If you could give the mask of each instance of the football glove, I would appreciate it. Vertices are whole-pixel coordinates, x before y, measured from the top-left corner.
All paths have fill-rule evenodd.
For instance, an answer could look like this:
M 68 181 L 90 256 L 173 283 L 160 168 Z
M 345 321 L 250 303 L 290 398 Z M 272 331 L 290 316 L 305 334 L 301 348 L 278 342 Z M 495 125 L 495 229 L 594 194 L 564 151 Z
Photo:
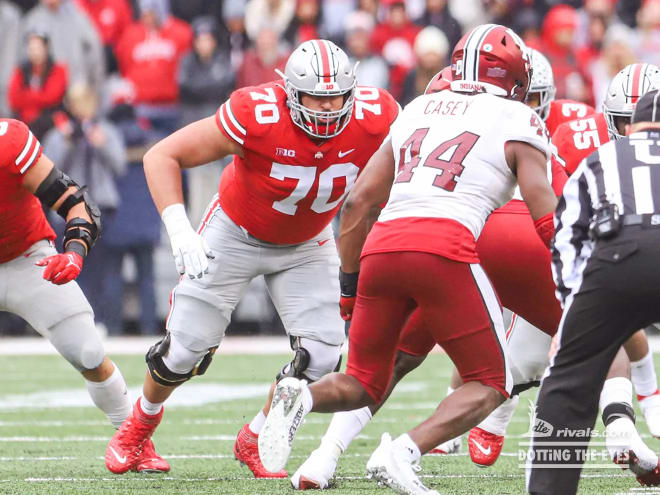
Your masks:
M 343 272 L 340 267 L 339 275 L 340 289 L 340 312 L 341 318 L 345 321 L 349 321 L 351 320 L 356 299 L 358 278 L 359 272 L 353 273 L 349 273 Z
M 77 278 L 82 269 L 83 263 L 83 258 L 77 253 L 69 251 L 44 258 L 36 262 L 36 266 L 42 266 L 46 267 L 43 274 L 43 278 L 57 285 L 65 284 Z
M 184 206 L 180 203 L 171 205 L 164 209 L 161 215 L 169 236 L 176 267 L 180 275 L 186 274 L 192 279 L 202 277 L 204 273 L 208 273 L 208 259 L 214 259 L 214 256 L 206 241 L 192 227 L 186 215 Z

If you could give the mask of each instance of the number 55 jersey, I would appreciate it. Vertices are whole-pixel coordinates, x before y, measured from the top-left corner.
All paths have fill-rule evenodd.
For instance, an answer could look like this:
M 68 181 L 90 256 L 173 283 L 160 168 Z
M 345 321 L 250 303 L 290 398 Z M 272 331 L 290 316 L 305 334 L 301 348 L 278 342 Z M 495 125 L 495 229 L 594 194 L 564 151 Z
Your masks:
M 390 126 L 399 112 L 399 106 L 387 91 L 371 87 L 357 87 L 351 118 L 345 129 L 337 136 L 327 139 L 314 140 L 292 122 L 282 81 L 236 90 L 216 112 L 216 123 L 225 136 L 239 144 L 243 150 L 243 156 L 235 155 L 233 162 L 224 170 L 219 189 L 220 203 L 223 210 L 232 220 L 260 240 L 278 244 L 296 244 L 309 240 L 321 232 L 331 221 L 360 172 L 388 134 Z
M 525 142 L 540 150 L 548 157 L 550 152 L 549 142 L 543 122 L 533 110 L 521 103 L 484 93 L 474 94 L 462 94 L 446 90 L 438 93 L 420 96 L 407 106 L 392 126 L 390 134 L 395 163 L 395 178 L 388 201 L 364 246 L 363 255 L 375 252 L 406 250 L 430 252 L 459 261 L 474 263 L 478 262 L 475 244 L 490 213 L 511 199 L 516 185 L 516 177 L 507 164 L 505 156 L 505 143 L 512 141 Z

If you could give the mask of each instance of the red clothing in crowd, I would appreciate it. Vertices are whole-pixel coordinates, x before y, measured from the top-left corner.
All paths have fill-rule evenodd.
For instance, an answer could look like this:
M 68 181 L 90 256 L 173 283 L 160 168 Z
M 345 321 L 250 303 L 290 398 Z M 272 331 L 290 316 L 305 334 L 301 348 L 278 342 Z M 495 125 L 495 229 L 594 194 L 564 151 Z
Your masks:
M 9 83 L 7 98 L 10 106 L 22 121 L 28 124 L 34 120 L 46 109 L 54 107 L 61 103 L 67 87 L 68 81 L 67 67 L 63 64 L 53 63 L 48 70 L 48 65 L 37 68 L 32 68 L 31 77 L 26 78 L 26 73 L 30 72 L 24 65 L 15 68 Z M 41 74 L 46 70 L 48 74 Z
M 163 23 L 158 31 L 150 31 L 140 22 L 134 23 L 125 30 L 115 48 L 116 55 L 122 76 L 132 81 L 136 89 L 136 103 L 175 103 L 178 98 L 178 89 L 177 76 L 180 58 L 191 48 L 193 36 L 191 27 L 185 22 L 170 16 Z
M 415 39 L 421 28 L 410 21 L 400 28 L 394 28 L 391 24 L 387 23 L 380 24 L 375 27 L 372 33 L 371 40 L 371 47 L 372 51 L 382 55 L 386 44 L 398 38 L 402 38 L 407 41 L 411 48 L 414 44 Z
M 288 55 L 278 57 L 276 61 L 272 64 L 268 64 L 264 63 L 255 50 L 249 50 L 245 55 L 237 73 L 237 82 L 236 87 L 239 88 L 249 86 L 256 86 L 279 78 L 275 72 L 275 68 L 283 72 L 288 59 Z
M 126 0 L 76 0 L 79 7 L 89 15 L 95 25 L 104 45 L 114 46 L 117 42 L 123 32 L 133 21 L 131 4 Z
M 376 26 L 372 34 L 370 42 L 372 51 L 384 57 L 391 67 L 390 72 L 390 92 L 398 100 L 401 96 L 403 83 L 407 74 L 414 65 L 416 61 L 413 49 L 415 39 L 421 28 L 410 21 L 399 28 L 395 28 L 387 22 Z

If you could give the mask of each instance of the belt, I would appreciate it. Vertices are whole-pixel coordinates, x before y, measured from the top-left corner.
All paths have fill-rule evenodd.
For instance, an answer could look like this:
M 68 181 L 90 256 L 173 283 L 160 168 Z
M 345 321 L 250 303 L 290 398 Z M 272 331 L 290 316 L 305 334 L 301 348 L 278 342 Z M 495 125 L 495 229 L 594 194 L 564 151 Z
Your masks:
M 660 214 L 628 214 L 623 216 L 623 225 L 626 226 L 642 225 L 647 226 L 660 226 Z

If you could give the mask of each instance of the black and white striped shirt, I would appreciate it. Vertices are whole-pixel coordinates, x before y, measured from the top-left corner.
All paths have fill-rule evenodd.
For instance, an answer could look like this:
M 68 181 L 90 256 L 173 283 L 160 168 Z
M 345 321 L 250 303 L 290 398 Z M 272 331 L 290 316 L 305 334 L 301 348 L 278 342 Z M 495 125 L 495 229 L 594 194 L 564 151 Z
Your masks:
M 594 247 L 593 241 L 589 237 L 589 226 L 595 210 L 604 200 L 617 205 L 620 214 L 649 214 L 660 213 L 660 130 L 635 133 L 624 139 L 609 142 L 584 159 L 566 184 L 555 213 L 556 232 L 552 248 L 552 268 L 557 290 L 557 297 L 563 305 L 569 295 L 580 287 L 582 280 L 582 273 Z

